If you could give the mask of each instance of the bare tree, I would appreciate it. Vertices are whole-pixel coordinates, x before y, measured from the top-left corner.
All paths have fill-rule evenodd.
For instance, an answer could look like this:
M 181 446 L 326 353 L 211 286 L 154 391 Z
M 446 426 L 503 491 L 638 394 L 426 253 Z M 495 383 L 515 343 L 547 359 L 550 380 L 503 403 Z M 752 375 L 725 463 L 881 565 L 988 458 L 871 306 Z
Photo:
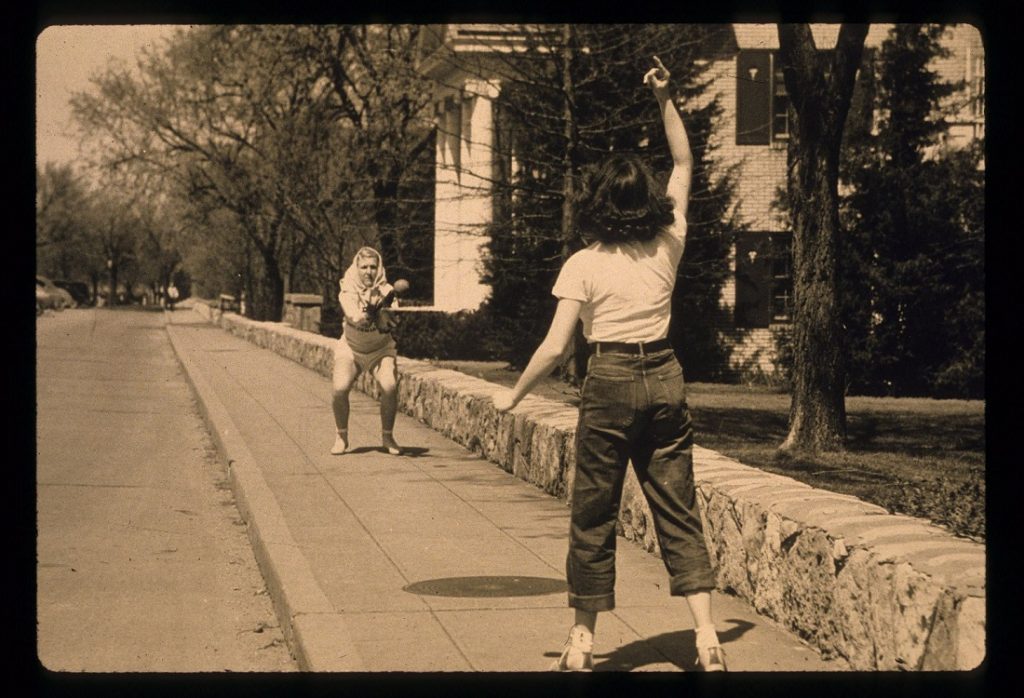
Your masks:
M 131 191 L 119 186 L 112 186 L 108 180 L 106 186 L 99 186 L 92 192 L 88 213 L 90 236 L 95 254 L 105 262 L 109 287 L 108 305 L 116 305 L 120 302 L 118 290 L 125 276 L 133 275 L 131 266 L 137 262 L 138 238 L 140 227 Z
M 261 281 L 255 303 L 259 319 L 280 319 L 286 280 L 311 248 L 311 239 L 323 229 L 311 224 L 307 211 L 319 211 L 318 197 L 325 187 L 318 179 L 334 151 L 329 122 L 315 112 L 324 102 L 324 85 L 311 73 L 305 56 L 294 48 L 301 45 L 299 27 L 207 27 L 178 36 L 163 54 L 149 54 L 140 62 L 138 78 L 124 70 L 111 69 L 95 79 L 96 92 L 77 94 L 73 101 L 74 112 L 85 133 L 98 145 L 97 165 L 107 170 L 130 168 L 163 176 L 167 187 L 182 187 L 198 207 L 214 205 L 232 212 L 260 258 Z
M 779 24 L 779 57 L 787 90 L 791 98 L 793 126 L 788 152 L 788 200 L 793 226 L 794 317 L 792 335 L 794 357 L 790 431 L 780 449 L 784 451 L 828 451 L 843 449 L 845 440 L 845 375 L 842 346 L 843 336 L 837 293 L 838 178 L 840 147 L 868 25 L 841 24 L 834 51 L 818 51 L 808 24 Z
M 380 237 L 387 243 L 402 236 L 403 218 L 400 201 L 403 174 L 417 154 L 426 151 L 431 137 L 420 116 L 425 99 L 417 91 L 423 80 L 410 71 L 416 28 L 391 25 L 352 27 L 270 25 L 266 26 L 209 26 L 176 35 L 163 52 L 145 54 L 137 75 L 113 66 L 94 80 L 95 91 L 77 95 L 73 102 L 76 118 L 95 147 L 97 166 L 107 169 L 129 167 L 159 173 L 168 188 L 183 189 L 198 219 L 205 220 L 218 208 L 230 212 L 238 224 L 224 227 L 226 235 L 244 234 L 253 315 L 260 319 L 280 319 L 284 292 L 310 283 L 309 275 L 338 277 L 348 242 L 373 243 Z
M 378 24 L 309 27 L 311 55 L 321 76 L 330 84 L 329 116 L 348 135 L 347 166 L 351 173 L 351 189 L 365 189 L 374 233 L 365 241 L 378 243 L 388 267 L 398 276 L 422 266 L 423 260 L 418 258 L 415 242 L 406 239 L 409 230 L 408 219 L 423 210 L 422 202 L 408 202 L 403 192 L 408 186 L 426 185 L 432 196 L 432 182 L 416 182 L 419 162 L 426 156 L 432 158 L 433 132 L 430 82 L 416 70 L 418 38 L 423 29 L 420 25 Z
M 190 244 L 189 218 L 187 202 L 173 196 L 173 192 L 162 187 L 160 181 L 147 177 L 140 185 L 140 189 L 146 192 L 145 198 L 137 203 L 139 225 L 138 254 L 138 268 L 143 281 L 153 291 L 165 298 L 175 274 L 181 267 L 183 260 L 183 252 Z
M 85 184 L 75 173 L 70 166 L 47 163 L 36 174 L 36 271 L 58 278 L 71 279 L 89 277 L 94 260 L 90 258 L 86 222 L 82 215 L 88 204 L 88 192 Z

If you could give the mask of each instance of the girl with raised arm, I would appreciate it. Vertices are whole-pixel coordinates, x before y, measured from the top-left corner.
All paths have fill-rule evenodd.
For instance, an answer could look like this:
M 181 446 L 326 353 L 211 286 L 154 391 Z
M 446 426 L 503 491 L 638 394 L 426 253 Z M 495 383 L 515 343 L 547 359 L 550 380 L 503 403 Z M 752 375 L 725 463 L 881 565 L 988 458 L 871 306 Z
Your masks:
M 684 248 L 693 156 L 681 118 L 668 90 L 670 73 L 655 55 L 654 66 L 643 77 L 659 104 L 673 165 L 666 192 L 660 192 L 647 165 L 634 155 L 614 154 L 585 177 L 578 218 L 583 236 L 596 241 L 567 259 L 551 291 L 559 299 L 550 328 L 513 389 L 497 394 L 493 404 L 501 412 L 512 408 L 561 362 L 579 319 L 591 349 L 587 375 L 582 388 L 576 439 L 576 467 L 572 495 L 569 546 L 566 567 L 569 605 L 574 608 L 575 620 L 561 655 L 552 668 L 563 671 L 590 671 L 597 613 L 614 609 L 616 526 L 627 462 L 631 461 L 650 508 L 673 595 L 684 596 L 694 621 L 699 666 L 707 671 L 725 671 L 725 663 L 711 613 L 711 594 L 715 583 L 698 510 L 692 464 L 692 431 L 681 368 L 668 339 L 672 293 Z

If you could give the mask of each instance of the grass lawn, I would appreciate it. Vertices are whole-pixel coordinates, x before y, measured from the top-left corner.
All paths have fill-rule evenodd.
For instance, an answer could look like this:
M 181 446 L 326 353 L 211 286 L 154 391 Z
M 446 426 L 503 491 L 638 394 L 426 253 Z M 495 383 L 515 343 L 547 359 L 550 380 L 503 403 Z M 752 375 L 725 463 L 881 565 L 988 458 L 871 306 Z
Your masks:
M 687 396 L 695 426 L 695 443 L 754 467 L 793 478 L 819 488 L 852 495 L 899 513 L 926 518 L 959 534 L 981 541 L 985 540 L 985 401 L 852 397 L 846 399 L 848 440 L 847 451 L 808 458 L 787 458 L 776 452 L 788 432 L 789 395 L 766 387 L 718 384 L 693 383 L 687 385 Z M 511 387 L 520 374 L 497 362 L 438 361 L 433 363 Z M 578 390 L 552 377 L 533 390 L 536 395 L 578 406 Z

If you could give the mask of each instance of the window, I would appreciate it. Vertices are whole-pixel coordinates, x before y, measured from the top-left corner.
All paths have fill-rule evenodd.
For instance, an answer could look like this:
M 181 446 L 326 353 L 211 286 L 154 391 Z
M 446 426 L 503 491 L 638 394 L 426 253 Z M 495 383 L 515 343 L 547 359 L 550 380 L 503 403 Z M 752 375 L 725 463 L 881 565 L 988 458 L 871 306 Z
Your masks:
M 789 322 L 792 318 L 792 256 L 791 247 L 792 237 L 790 233 L 777 233 L 769 236 L 770 252 L 771 285 L 770 294 L 771 322 Z
M 789 107 L 790 101 L 785 85 L 781 68 L 777 63 L 775 52 L 761 49 L 740 50 L 737 56 L 737 123 L 736 141 L 737 145 L 767 145 L 787 140 L 789 136 Z
M 768 78 L 771 64 L 771 55 L 769 51 L 759 50 L 741 50 L 737 57 L 737 119 L 736 144 L 741 145 L 766 145 L 771 141 L 768 125 L 768 115 L 771 109 L 771 92 Z
M 985 119 L 985 70 L 984 55 L 979 52 L 975 52 L 970 56 L 969 63 L 969 86 L 971 98 L 971 112 L 973 117 L 978 120 Z
M 736 243 L 736 303 L 734 313 L 736 327 L 745 328 L 767 327 L 774 322 L 789 322 L 792 316 L 792 296 L 791 233 L 752 232 L 742 235 Z
M 781 68 L 775 60 L 773 53 L 772 88 L 772 142 L 788 140 L 789 136 L 789 112 L 790 100 L 785 84 Z

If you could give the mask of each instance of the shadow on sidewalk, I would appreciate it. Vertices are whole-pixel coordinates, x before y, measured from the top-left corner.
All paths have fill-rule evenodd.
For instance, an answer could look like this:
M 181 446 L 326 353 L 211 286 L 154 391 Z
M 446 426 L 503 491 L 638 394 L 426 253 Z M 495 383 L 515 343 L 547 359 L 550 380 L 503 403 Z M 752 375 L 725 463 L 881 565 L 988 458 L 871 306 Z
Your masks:
M 402 453 L 398 457 L 421 457 L 429 454 L 429 449 L 422 447 L 415 447 L 401 446 Z M 344 454 L 356 454 L 376 452 L 386 453 L 386 449 L 382 446 L 362 446 L 348 449 Z
M 684 672 L 698 671 L 695 644 L 695 634 L 693 630 L 680 630 L 635 641 L 617 648 L 607 654 L 594 654 L 594 672 L 629 672 L 650 664 L 659 664 L 668 661 Z M 728 644 L 736 641 L 754 627 L 753 623 L 733 618 L 722 623 L 732 623 L 732 627 L 718 633 L 719 639 L 728 654 Z M 543 656 L 557 659 L 560 655 L 560 651 L 546 652 Z
M 566 583 L 563 579 L 527 576 L 478 576 L 474 577 L 462 577 L 442 578 L 418 581 L 403 587 L 404 591 L 421 595 L 455 597 L 514 597 L 542 595 L 566 592 Z

